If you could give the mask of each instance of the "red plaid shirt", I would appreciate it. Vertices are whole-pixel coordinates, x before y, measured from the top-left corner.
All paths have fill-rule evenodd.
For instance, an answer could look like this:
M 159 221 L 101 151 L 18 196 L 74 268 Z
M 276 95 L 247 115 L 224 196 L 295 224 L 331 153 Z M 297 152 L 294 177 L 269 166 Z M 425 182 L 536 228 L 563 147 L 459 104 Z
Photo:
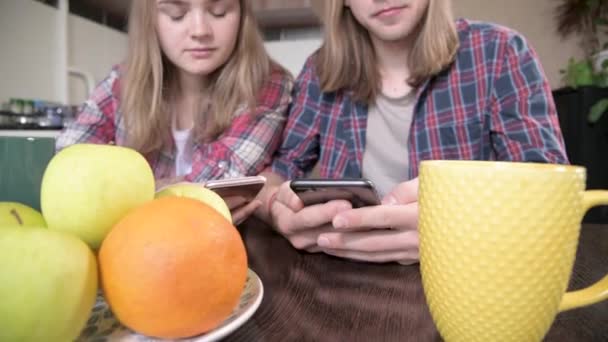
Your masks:
M 184 177 L 187 181 L 198 182 L 210 179 L 229 178 L 257 174 L 270 164 L 272 155 L 279 145 L 288 105 L 291 99 L 292 80 L 288 74 L 276 68 L 267 83 L 260 90 L 256 107 L 253 113 L 248 110 L 241 110 L 235 113 L 231 126 L 216 140 L 211 143 L 195 142 L 193 147 L 192 172 Z M 75 121 L 67 126 L 58 138 L 56 144 L 57 150 L 76 143 L 84 143 L 107 144 L 113 142 L 118 145 L 124 145 L 126 136 L 123 116 L 120 110 L 120 98 L 119 94 L 121 75 L 116 67 L 106 79 L 101 82 L 85 103 Z M 166 146 L 160 151 L 146 156 L 154 172 L 156 179 L 175 177 L 175 159 L 176 151 L 174 145 Z
M 454 63 L 418 88 L 413 120 L 408 137 L 409 169 L 403 171 L 409 179 L 417 177 L 419 164 L 421 160 L 438 159 L 527 161 L 558 163 L 568 163 L 551 91 L 537 56 L 522 36 L 509 29 L 489 24 L 459 20 L 457 24 L 460 46 Z M 295 84 L 294 97 L 282 143 L 273 162 L 272 171 L 288 179 L 305 176 L 318 163 L 320 176 L 324 178 L 356 178 L 362 175 L 362 158 L 365 145 L 368 106 L 354 102 L 348 91 L 325 93 L 321 91 L 313 57 L 309 59 Z M 373 139 L 384 139 L 379 135 Z

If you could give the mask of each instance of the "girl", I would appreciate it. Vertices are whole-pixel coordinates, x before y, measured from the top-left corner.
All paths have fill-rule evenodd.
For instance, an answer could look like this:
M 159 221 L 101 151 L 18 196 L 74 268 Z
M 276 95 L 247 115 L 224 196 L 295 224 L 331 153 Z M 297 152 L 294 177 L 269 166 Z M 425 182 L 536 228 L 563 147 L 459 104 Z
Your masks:
M 113 71 L 96 89 L 87 101 L 77 118 L 59 137 L 56 144 L 58 150 L 75 143 L 113 143 L 133 148 L 147 157 L 157 180 L 157 186 L 182 180 L 192 182 L 259 174 L 270 162 L 271 156 L 278 146 L 292 87 L 291 76 L 270 59 L 264 48 L 249 1 L 241 0 L 133 0 L 129 22 L 129 47 L 127 60 Z M 260 204 L 253 203 L 234 220 L 240 220 Z M 238 201 L 233 206 L 243 204 Z
M 376 262 L 395 261 L 408 264 L 418 261 L 417 206 L 417 178 L 419 161 L 430 159 L 494 160 L 568 163 L 549 86 L 535 53 L 522 36 L 506 28 L 484 23 L 453 19 L 449 0 L 335 0 L 323 2 L 324 44 L 307 62 L 297 81 L 283 142 L 267 176 L 269 184 L 260 197 L 265 204 L 257 211 L 297 248 L 353 259 Z M 382 205 L 352 210 L 349 202 L 335 200 L 324 204 L 305 207 L 284 181 L 308 174 L 316 163 L 321 177 L 338 179 L 365 177 L 371 179 L 384 197 Z

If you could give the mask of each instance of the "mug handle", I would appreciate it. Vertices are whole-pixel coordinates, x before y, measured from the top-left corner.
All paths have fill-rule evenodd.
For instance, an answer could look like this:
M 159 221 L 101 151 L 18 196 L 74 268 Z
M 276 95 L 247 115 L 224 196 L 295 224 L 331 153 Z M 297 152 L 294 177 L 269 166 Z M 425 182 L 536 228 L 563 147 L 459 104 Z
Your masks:
M 597 303 L 604 300 L 608 299 L 608 274 L 594 284 L 586 288 L 579 290 L 565 293 L 560 304 L 559 309 L 560 312 Z M 593 190 L 589 191 L 585 191 L 583 198 L 583 209 L 585 213 L 594 206 L 603 205 L 608 205 L 608 191 L 600 190 Z

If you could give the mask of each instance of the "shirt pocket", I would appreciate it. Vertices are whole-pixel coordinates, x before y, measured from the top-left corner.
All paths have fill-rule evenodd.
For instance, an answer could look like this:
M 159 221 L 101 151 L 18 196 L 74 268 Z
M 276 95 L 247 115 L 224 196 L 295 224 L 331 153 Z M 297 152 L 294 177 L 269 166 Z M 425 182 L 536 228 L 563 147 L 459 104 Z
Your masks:
M 481 157 L 482 145 L 484 140 L 483 135 L 483 115 L 475 105 L 470 106 L 438 114 L 434 127 L 436 139 L 440 146 L 433 146 L 432 151 L 440 154 L 440 159 L 478 159 Z M 431 128 L 434 125 L 430 123 Z

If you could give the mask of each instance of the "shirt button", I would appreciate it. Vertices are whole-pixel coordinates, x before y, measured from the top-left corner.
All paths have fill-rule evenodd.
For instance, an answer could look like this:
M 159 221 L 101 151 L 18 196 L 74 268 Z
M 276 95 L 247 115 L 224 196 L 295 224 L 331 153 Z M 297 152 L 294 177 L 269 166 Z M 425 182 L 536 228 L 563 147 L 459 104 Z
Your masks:
M 221 169 L 226 169 L 227 167 L 227 163 L 225 161 L 221 161 L 218 163 L 218 167 Z

